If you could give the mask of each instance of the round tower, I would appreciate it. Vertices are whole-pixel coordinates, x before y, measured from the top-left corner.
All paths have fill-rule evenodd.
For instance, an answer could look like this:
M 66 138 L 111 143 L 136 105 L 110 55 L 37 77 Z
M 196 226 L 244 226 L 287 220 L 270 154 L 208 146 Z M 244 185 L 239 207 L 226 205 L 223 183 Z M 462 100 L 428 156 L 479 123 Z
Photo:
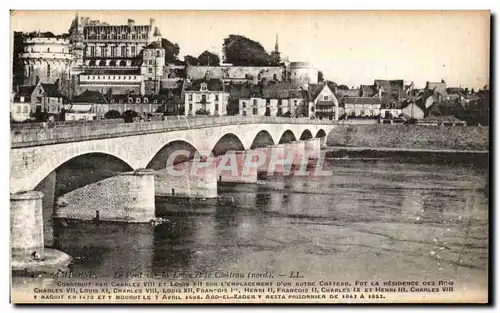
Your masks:
M 20 63 L 22 62 L 24 71 L 23 76 L 23 81 L 24 85 L 35 85 L 39 82 L 46 83 L 53 83 L 57 80 L 68 80 L 71 64 L 74 58 L 69 50 L 70 44 L 69 40 L 53 36 L 40 34 L 29 35 L 23 39 L 23 51 L 19 56 Z
M 290 77 L 291 81 L 300 84 L 318 84 L 318 69 L 313 66 L 307 62 L 291 62 L 289 66 L 290 70 Z

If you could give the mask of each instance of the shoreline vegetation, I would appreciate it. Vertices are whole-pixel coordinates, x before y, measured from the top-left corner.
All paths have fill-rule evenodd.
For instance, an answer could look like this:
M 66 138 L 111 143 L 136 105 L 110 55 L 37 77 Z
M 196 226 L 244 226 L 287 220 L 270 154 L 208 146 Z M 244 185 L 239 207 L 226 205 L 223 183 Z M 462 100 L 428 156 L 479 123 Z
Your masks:
M 470 126 L 438 127 L 415 125 L 380 125 L 342 125 L 335 128 L 328 136 L 326 140 L 327 150 L 362 151 L 360 150 L 369 151 L 414 152 L 471 153 L 485 153 L 489 151 L 489 126 Z

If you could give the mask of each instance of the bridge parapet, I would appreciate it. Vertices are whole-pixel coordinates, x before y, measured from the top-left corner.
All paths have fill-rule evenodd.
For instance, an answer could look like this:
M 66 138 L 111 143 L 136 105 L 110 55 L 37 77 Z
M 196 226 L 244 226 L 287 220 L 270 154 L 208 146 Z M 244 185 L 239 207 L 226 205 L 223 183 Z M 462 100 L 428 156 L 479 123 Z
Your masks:
M 65 123 L 61 127 L 57 124 L 53 127 L 40 123 L 38 128 L 16 128 L 11 129 L 11 148 L 17 148 L 90 140 L 120 137 L 183 130 L 241 124 L 283 124 L 332 125 L 332 121 L 315 120 L 303 118 L 270 117 L 264 116 L 225 116 L 221 117 L 189 118 L 170 119 L 163 121 L 158 121 L 127 123 L 101 123 L 97 122 L 87 123 L 76 123 L 72 125 Z

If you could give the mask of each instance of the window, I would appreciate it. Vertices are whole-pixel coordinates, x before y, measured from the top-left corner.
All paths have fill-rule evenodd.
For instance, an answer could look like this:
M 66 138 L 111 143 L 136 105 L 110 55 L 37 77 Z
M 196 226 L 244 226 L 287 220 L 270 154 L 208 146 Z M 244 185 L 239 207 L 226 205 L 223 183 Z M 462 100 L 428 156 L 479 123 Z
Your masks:
M 298 100 L 294 100 L 294 106 L 297 106 L 298 104 Z
M 111 50 L 111 56 L 112 58 L 116 57 L 116 54 L 117 50 L 116 52 L 117 48 L 116 47 L 112 47 Z
M 219 109 L 219 105 L 216 101 L 215 106 L 215 111 L 218 111 Z
M 106 52 L 106 47 L 100 47 L 101 58 L 102 57 L 106 57 L 107 51 Z
M 47 48 L 47 52 L 50 52 L 50 48 Z
M 148 68 L 148 73 L 152 73 L 152 68 Z
M 127 53 L 126 48 L 125 46 L 121 46 L 121 54 L 120 52 L 121 57 L 126 57 Z
M 242 102 L 242 107 L 245 108 L 246 108 L 246 103 L 244 102 Z
M 207 84 L 206 83 L 202 83 L 201 86 L 201 91 L 207 91 Z
M 161 57 L 159 49 L 156 53 L 156 56 L 157 58 Z
M 22 107 L 18 106 L 16 108 L 16 113 L 19 113 L 17 114 L 21 113 L 21 108 Z
M 193 96 L 190 92 L 188 95 L 188 100 L 191 101 L 193 100 Z
M 329 100 L 329 96 L 327 95 L 326 94 L 323 98 L 324 101 L 328 101 Z
M 219 101 L 219 95 L 217 94 L 215 94 L 215 101 Z
M 243 116 L 246 116 L 247 114 L 248 113 L 244 110 L 242 113 Z
M 253 109 L 253 115 L 257 115 L 258 114 L 258 110 L 255 106 Z
M 139 104 L 141 103 L 140 98 L 136 98 L 136 103 Z
M 92 46 L 90 48 L 90 53 L 91 57 L 95 57 L 95 48 L 96 47 Z
M 189 103 L 189 111 L 192 111 L 193 106 L 192 103 Z
M 147 104 L 148 102 L 148 98 L 144 98 L 143 101 L 143 103 Z
M 115 103 L 115 100 L 113 99 L 111 99 L 111 103 Z
M 50 74 L 51 70 L 50 64 L 48 64 L 47 67 L 47 77 L 50 77 L 51 73 Z
M 134 56 L 136 55 L 136 48 L 137 47 L 133 46 L 131 48 L 131 55 Z
M 256 106 L 257 106 L 257 99 L 253 99 L 253 105 Z

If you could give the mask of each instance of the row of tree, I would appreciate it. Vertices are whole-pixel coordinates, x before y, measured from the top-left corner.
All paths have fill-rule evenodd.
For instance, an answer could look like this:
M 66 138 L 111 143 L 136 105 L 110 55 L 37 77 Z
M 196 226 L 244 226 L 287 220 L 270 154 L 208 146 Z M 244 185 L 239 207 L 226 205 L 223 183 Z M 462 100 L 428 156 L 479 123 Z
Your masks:
M 279 65 L 279 55 L 275 52 L 267 53 L 261 44 L 244 36 L 238 35 L 230 35 L 224 39 L 223 44 L 224 62 L 232 64 L 236 66 L 275 66 Z M 197 57 L 190 55 L 184 56 L 184 63 L 191 65 L 212 65 L 216 66 L 220 65 L 221 60 L 217 54 L 206 50 Z M 162 39 L 161 45 L 165 50 L 165 63 L 182 63 L 179 59 L 180 46 L 176 43 L 173 43 L 166 39 Z

